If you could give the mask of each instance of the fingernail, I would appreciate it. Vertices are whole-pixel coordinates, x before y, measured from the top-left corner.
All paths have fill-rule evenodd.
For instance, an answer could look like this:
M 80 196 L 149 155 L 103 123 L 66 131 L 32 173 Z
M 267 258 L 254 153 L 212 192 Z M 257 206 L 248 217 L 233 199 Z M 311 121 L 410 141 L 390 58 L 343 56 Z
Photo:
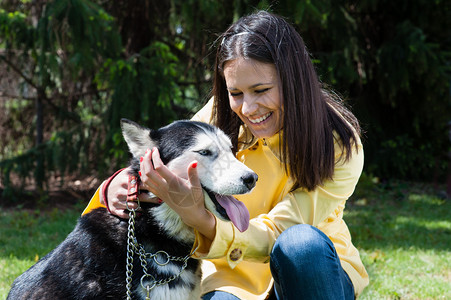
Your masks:
M 196 162 L 192 164 L 192 168 L 196 168 L 197 166 L 197 162 Z
M 158 198 L 158 202 L 159 204 L 163 203 L 163 200 Z
M 142 175 L 141 171 L 138 172 L 139 176 L 143 176 Z
M 140 162 L 144 161 L 143 160 L 143 157 L 140 157 Z

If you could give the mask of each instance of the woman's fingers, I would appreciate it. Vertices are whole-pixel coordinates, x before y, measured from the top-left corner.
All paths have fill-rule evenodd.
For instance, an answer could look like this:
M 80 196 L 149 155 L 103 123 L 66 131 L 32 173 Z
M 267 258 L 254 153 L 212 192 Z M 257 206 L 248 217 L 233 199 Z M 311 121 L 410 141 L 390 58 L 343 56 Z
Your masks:
M 192 186 L 201 186 L 200 180 L 198 175 L 197 168 L 198 163 L 197 161 L 193 161 L 188 168 L 188 177 L 190 182 Z
M 150 186 L 141 181 L 140 186 L 140 193 L 138 196 L 140 202 L 146 202 L 153 203 L 158 204 L 156 203 L 161 203 L 159 199 L 156 195 L 152 193 L 152 190 L 155 190 L 155 186 L 153 184 Z
M 159 152 L 157 148 L 153 148 L 151 152 L 151 157 L 153 164 L 153 168 L 157 174 L 158 174 L 162 181 L 162 183 L 166 182 L 169 186 L 173 186 L 174 184 L 178 184 L 177 179 L 178 179 L 176 175 L 163 163 L 160 157 Z
M 109 205 L 110 211 L 113 214 L 122 218 L 128 218 L 129 216 L 129 212 L 127 209 L 126 200 L 122 201 L 113 201 L 113 203 Z M 134 202 L 129 202 L 128 204 L 128 208 L 134 210 L 138 209 L 138 203 Z
M 125 199 L 126 199 L 128 182 L 128 174 L 129 170 L 127 169 L 116 175 L 110 183 L 108 187 L 107 197 L 109 206 L 118 200 L 121 201 Z
M 155 203 L 155 204 L 160 203 L 158 197 L 152 194 L 151 195 L 147 192 L 143 192 L 138 195 L 138 197 L 140 202 Z
M 124 210 L 117 210 L 113 209 L 112 211 L 110 208 L 111 213 L 119 217 L 124 219 L 128 219 L 129 217 L 129 213 Z
M 161 159 L 158 149 L 153 148 L 151 152 L 147 151 L 140 163 L 142 184 L 144 188 L 152 193 L 160 199 L 164 201 L 171 207 L 176 208 L 176 206 L 183 207 L 190 207 L 197 203 L 198 201 L 203 200 L 203 193 L 196 167 L 197 167 L 197 161 L 192 162 L 188 167 L 185 174 L 179 174 L 175 173 L 166 166 Z
M 146 184 L 151 187 L 154 186 L 161 186 L 165 184 L 165 180 L 160 176 L 159 171 L 156 170 L 154 166 L 155 162 L 152 161 L 152 153 L 156 152 L 153 148 L 152 151 L 146 151 L 146 153 L 143 158 L 140 162 L 140 174 L 142 182 Z M 159 162 L 159 167 L 160 169 L 163 164 L 164 167 L 164 165 L 159 158 L 159 155 L 157 155 L 158 158 L 160 163 Z
M 111 213 L 122 218 L 128 218 L 129 214 L 128 209 L 134 210 L 138 209 L 138 201 L 129 201 L 127 204 L 128 184 L 130 169 L 126 169 L 115 176 L 108 185 L 107 194 L 106 192 L 107 203 L 103 197 L 102 193 L 100 193 L 100 199 L 101 204 L 106 205 L 108 202 L 108 207 Z M 153 168 L 150 158 L 150 150 L 146 155 L 146 159 L 141 159 L 141 169 L 145 171 L 140 172 L 143 180 L 140 185 L 140 189 L 144 192 L 140 194 L 138 196 L 140 202 L 144 202 L 161 203 L 161 202 L 154 192 L 158 191 L 157 187 L 161 186 L 165 181 Z M 156 195 L 149 194 L 147 191 L 155 194 Z M 154 182 L 155 179 L 158 182 Z M 106 184 L 106 180 L 103 184 Z
M 106 206 L 105 200 L 103 196 L 103 193 L 99 193 L 99 201 L 101 204 Z M 107 180 L 104 180 L 99 188 L 102 191 L 104 187 L 104 186 L 107 182 Z

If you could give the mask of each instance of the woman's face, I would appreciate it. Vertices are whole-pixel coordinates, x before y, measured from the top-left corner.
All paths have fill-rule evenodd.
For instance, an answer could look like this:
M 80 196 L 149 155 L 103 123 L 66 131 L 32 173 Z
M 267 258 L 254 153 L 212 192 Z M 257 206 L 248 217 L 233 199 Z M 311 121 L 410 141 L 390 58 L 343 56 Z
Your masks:
M 268 138 L 279 132 L 282 126 L 282 108 L 279 90 L 279 83 L 275 67 L 273 64 L 262 63 L 252 59 L 239 58 L 226 62 L 224 66 L 224 75 L 229 95 L 229 102 L 231 108 L 249 128 L 255 137 L 260 138 Z

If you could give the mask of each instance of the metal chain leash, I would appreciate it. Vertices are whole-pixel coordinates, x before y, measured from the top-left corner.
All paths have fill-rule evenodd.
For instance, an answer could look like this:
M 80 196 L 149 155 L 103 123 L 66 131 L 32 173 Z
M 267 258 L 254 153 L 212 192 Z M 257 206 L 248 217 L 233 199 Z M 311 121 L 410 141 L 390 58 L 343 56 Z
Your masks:
M 158 251 L 154 254 L 146 252 L 143 246 L 139 244 L 135 236 L 135 222 L 136 212 L 140 207 L 139 199 L 137 197 L 133 199 L 139 203 L 136 209 L 132 209 L 128 207 L 128 200 L 126 203 L 129 214 L 127 242 L 126 278 L 126 294 L 127 300 L 131 300 L 132 290 L 133 264 L 133 258 L 136 252 L 139 258 L 141 266 L 144 274 L 140 280 L 141 287 L 146 290 L 146 300 L 150 299 L 150 292 L 154 287 L 166 284 L 178 278 L 187 266 L 189 259 L 197 249 L 197 248 L 189 254 L 184 257 L 180 257 L 170 256 L 166 251 Z M 147 266 L 147 258 L 155 260 L 153 261 L 160 266 L 165 266 L 171 261 L 179 261 L 183 262 L 180 271 L 176 274 L 164 279 L 156 280 L 154 276 L 148 273 Z M 163 260 L 159 260 L 158 256 L 163 256 Z M 145 285 L 145 280 L 149 283 Z
M 137 243 L 135 236 L 135 226 L 134 228 L 136 213 L 135 209 L 130 210 L 129 208 L 128 234 L 127 245 L 127 249 L 126 272 L 126 292 L 127 300 L 131 300 L 131 294 L 133 270 L 133 258 Z M 139 202 L 138 205 L 139 208 Z
M 147 290 L 147 297 L 149 297 L 150 290 L 157 286 L 163 285 L 168 283 L 174 280 L 180 276 L 187 266 L 188 261 L 194 251 L 184 257 L 178 257 L 170 256 L 167 252 L 163 251 L 159 251 L 153 254 L 151 253 L 146 253 L 142 245 L 139 245 L 139 250 L 138 254 L 144 274 L 141 278 L 141 287 Z M 164 266 L 173 261 L 179 261 L 184 262 L 180 269 L 179 272 L 167 278 L 161 279 L 157 281 L 154 276 L 147 272 L 147 258 L 155 260 L 153 261 L 160 266 Z M 164 256 L 163 261 L 159 261 L 158 257 L 162 255 Z M 144 283 L 146 280 L 150 282 L 146 286 Z

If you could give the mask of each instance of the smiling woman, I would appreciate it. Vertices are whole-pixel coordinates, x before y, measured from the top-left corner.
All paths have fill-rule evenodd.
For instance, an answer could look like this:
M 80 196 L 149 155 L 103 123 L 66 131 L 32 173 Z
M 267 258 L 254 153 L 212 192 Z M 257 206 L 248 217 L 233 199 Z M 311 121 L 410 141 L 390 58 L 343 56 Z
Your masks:
M 225 64 L 224 71 L 224 75 L 229 95 L 230 107 L 248 127 L 252 133 L 257 138 L 267 138 L 271 137 L 280 131 L 282 124 L 282 107 L 280 97 L 279 82 L 274 64 L 269 64 L 261 63 L 252 59 L 248 59 L 240 57 Z

